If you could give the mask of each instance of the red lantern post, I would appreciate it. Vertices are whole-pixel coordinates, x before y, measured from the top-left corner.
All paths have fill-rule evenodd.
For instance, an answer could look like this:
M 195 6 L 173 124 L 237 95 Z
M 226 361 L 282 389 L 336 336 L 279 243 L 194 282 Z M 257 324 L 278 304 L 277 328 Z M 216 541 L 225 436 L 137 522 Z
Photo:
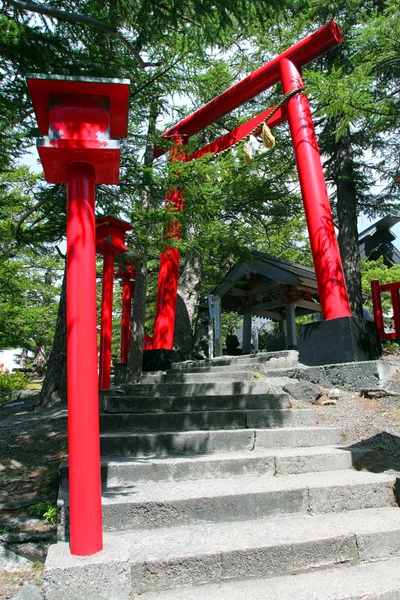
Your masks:
M 113 296 L 114 274 L 114 259 L 115 255 L 127 252 L 128 248 L 124 244 L 126 231 L 134 229 L 131 225 L 123 221 L 110 216 L 106 216 L 96 220 L 96 251 L 104 256 L 103 268 L 102 287 L 101 321 L 100 342 L 99 385 L 100 389 L 110 389 L 112 330 L 112 316 Z
M 67 183 L 67 313 L 68 411 L 70 524 L 70 548 L 72 554 L 84 556 L 96 553 L 102 549 L 102 526 L 97 359 L 95 238 L 95 220 L 94 216 L 95 184 L 117 184 L 119 180 L 120 150 L 118 141 L 110 138 L 126 136 L 129 89 L 129 81 L 41 75 L 30 75 L 27 81 L 42 137 L 36 141 L 47 183 Z
M 127 364 L 128 360 L 130 344 L 131 309 L 132 303 L 134 296 L 136 271 L 136 267 L 134 263 L 126 265 L 121 265 L 117 272 L 116 276 L 122 279 L 122 307 L 121 330 L 121 350 L 120 359 L 122 364 Z

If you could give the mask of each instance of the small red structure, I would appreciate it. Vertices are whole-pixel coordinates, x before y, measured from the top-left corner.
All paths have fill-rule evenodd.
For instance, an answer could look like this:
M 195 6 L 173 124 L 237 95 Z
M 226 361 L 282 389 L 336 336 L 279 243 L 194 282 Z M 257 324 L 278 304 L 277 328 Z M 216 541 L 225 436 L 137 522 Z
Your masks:
M 339 250 L 334 230 L 332 215 L 308 101 L 301 90 L 304 86 L 300 74 L 301 68 L 323 55 L 342 42 L 342 34 L 336 23 L 332 22 L 302 40 L 224 92 L 165 132 L 162 137 L 175 141 L 177 152 L 171 156 L 172 160 L 192 160 L 209 152 L 217 153 L 224 150 L 245 137 L 268 118 L 274 107 L 187 157 L 179 149 L 192 136 L 280 81 L 284 93 L 294 91 L 286 106 L 280 108 L 268 122 L 269 127 L 273 127 L 288 119 L 290 127 L 310 239 L 322 312 L 325 320 L 351 316 Z M 171 275 L 163 274 L 160 267 L 160 280 L 165 282 L 158 287 L 157 310 L 154 334 L 154 347 L 172 349 L 174 332 L 176 295 L 175 272 L 171 268 Z M 164 151 L 156 146 L 155 157 L 160 156 Z M 160 345 L 163 338 L 165 345 Z
M 110 389 L 112 330 L 112 318 L 114 275 L 114 259 L 115 255 L 127 252 L 128 248 L 125 245 L 125 233 L 133 229 L 131 225 L 122 220 L 109 216 L 105 216 L 96 220 L 96 252 L 104 256 L 103 268 L 102 287 L 101 319 L 100 344 L 99 385 L 100 389 Z
M 128 360 L 130 345 L 130 337 L 131 315 L 132 299 L 134 298 L 136 271 L 136 266 L 133 262 L 128 264 L 121 264 L 116 274 L 116 277 L 122 279 L 122 307 L 121 330 L 121 341 L 120 360 L 122 364 L 127 364 Z
M 36 140 L 47 183 L 67 183 L 67 325 L 69 477 L 70 515 L 70 548 L 72 554 L 85 556 L 100 551 L 102 547 L 102 526 L 97 356 L 95 230 L 94 204 L 95 200 L 95 183 L 115 184 L 119 183 L 119 165 L 120 155 L 119 142 L 110 138 L 126 136 L 129 92 L 129 81 L 42 75 L 28 75 L 27 82 L 41 133 L 44 137 Z
M 400 297 L 399 299 L 400 282 L 396 282 L 387 284 L 380 285 L 379 280 L 371 280 L 371 289 L 374 315 L 374 319 L 378 330 L 379 336 L 381 340 L 396 339 L 400 339 Z M 390 292 L 391 296 L 393 315 L 394 331 L 389 332 L 385 332 L 385 328 L 382 309 L 381 296 L 381 292 Z
M 147 334 L 144 334 L 144 337 L 143 350 L 152 350 L 153 348 L 153 338 Z

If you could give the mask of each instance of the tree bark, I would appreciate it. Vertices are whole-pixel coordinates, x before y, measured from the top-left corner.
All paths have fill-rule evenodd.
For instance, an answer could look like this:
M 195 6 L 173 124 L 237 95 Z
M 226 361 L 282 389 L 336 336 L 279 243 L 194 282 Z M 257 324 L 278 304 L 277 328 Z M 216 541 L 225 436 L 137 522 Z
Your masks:
M 197 302 L 198 292 L 200 286 L 201 272 L 201 262 L 199 254 L 193 249 L 191 253 L 187 255 L 179 274 L 178 287 L 174 341 L 175 347 L 190 356 L 193 349 L 193 330 L 192 323 Z
M 131 328 L 130 348 L 127 367 L 126 381 L 131 383 L 137 381 L 140 377 L 142 372 L 144 333 L 144 327 L 146 315 L 146 302 L 148 263 L 146 243 L 138 238 L 137 241 L 136 254 L 137 258 L 136 265 L 136 273 L 134 311 Z M 148 169 L 153 166 L 154 156 L 154 138 L 156 130 L 156 122 L 158 114 L 158 110 L 152 109 L 149 118 L 148 131 L 144 163 Z M 152 176 L 147 170 L 143 183 L 141 195 L 141 207 L 143 212 L 148 212 L 150 205 L 150 182 L 145 179 Z
M 48 363 L 48 357 L 46 351 L 46 347 L 43 345 L 36 345 L 35 351 L 35 355 L 32 363 L 34 372 L 38 377 L 42 377 Z
M 67 403 L 67 342 L 66 319 L 66 268 L 64 272 L 54 339 L 48 362 L 48 367 L 40 395 L 40 405 L 50 407 L 57 403 Z
M 336 144 L 335 155 L 335 161 L 334 180 L 337 192 L 337 209 L 339 233 L 338 239 L 351 310 L 354 316 L 362 317 L 362 296 L 359 247 L 358 242 L 357 215 L 357 195 L 354 174 L 353 159 L 350 132 L 341 137 Z

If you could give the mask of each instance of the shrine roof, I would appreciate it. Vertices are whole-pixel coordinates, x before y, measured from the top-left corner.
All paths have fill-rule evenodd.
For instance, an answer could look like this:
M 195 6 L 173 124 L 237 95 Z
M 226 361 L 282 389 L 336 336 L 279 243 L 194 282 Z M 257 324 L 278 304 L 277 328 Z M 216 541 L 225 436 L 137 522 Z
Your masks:
M 248 259 L 236 263 L 226 275 L 223 282 L 212 292 L 221 298 L 222 310 L 226 312 L 235 312 L 242 314 L 247 310 L 253 314 L 279 320 L 284 310 L 285 305 L 291 303 L 295 304 L 296 316 L 317 312 L 321 310 L 315 273 L 313 269 L 268 254 L 252 250 Z

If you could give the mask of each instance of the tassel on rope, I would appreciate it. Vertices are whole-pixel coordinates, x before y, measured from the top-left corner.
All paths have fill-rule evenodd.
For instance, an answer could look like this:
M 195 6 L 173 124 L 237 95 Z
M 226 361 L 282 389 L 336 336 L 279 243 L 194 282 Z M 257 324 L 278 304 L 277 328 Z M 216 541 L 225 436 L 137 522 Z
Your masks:
M 247 141 L 245 141 L 244 146 L 244 160 L 246 165 L 251 165 L 254 161 L 254 156 L 250 151 L 249 142 Z
M 272 133 L 270 129 L 266 123 L 264 122 L 262 130 L 262 139 L 264 147 L 269 149 L 275 146 L 275 138 Z

